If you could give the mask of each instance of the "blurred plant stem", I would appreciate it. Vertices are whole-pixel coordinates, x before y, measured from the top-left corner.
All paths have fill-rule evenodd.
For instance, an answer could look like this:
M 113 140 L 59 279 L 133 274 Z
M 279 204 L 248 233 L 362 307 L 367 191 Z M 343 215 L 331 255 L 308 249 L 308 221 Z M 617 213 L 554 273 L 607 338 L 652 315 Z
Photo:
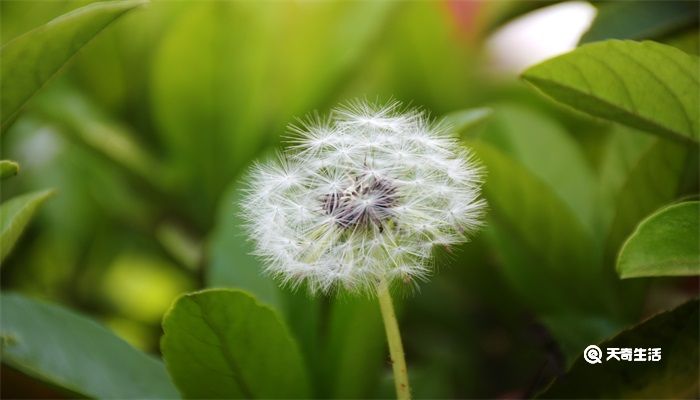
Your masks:
M 384 323 L 390 354 L 394 377 L 396 391 L 398 400 L 411 399 L 408 376 L 403 347 L 397 320 L 388 286 L 386 280 L 382 279 L 379 284 L 377 291 L 382 316 Z
M 203 252 L 201 242 L 180 226 L 169 222 L 159 224 L 155 231 L 156 238 L 166 251 L 180 264 L 191 271 L 199 271 L 203 257 Z

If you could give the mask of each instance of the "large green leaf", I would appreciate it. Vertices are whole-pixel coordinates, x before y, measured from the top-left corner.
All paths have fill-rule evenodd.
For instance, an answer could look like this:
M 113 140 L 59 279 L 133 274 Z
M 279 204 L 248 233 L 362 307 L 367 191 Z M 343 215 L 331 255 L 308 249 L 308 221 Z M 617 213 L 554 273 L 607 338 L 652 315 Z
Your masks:
M 46 190 L 26 194 L 16 197 L 5 202 L 0 205 L 0 261 L 5 259 L 40 206 L 53 194 L 53 190 Z
M 614 276 L 603 268 L 599 255 L 600 251 L 592 236 L 554 191 L 517 162 L 488 143 L 478 142 L 471 145 L 486 166 L 489 176 L 485 186 L 485 194 L 489 202 L 490 228 L 485 232 L 498 253 L 503 274 L 508 282 L 518 294 L 548 327 L 570 359 L 575 355 L 580 345 L 601 340 L 618 327 L 625 316 L 618 314 L 613 305 L 617 303 L 613 280 Z M 586 329 L 571 329 L 572 325 Z M 594 290 L 597 296 L 589 295 Z
M 296 291 L 279 287 L 276 281 L 264 273 L 263 263 L 252 254 L 252 244 L 248 241 L 241 214 L 242 180 L 238 179 L 231 184 L 222 197 L 213 232 L 208 239 L 207 254 L 207 267 L 205 271 L 205 282 L 208 287 L 221 287 L 241 289 L 248 291 L 261 301 L 279 312 L 284 318 L 299 344 L 310 368 L 314 367 L 314 362 L 319 355 L 319 347 L 317 342 L 319 334 L 320 300 L 307 295 L 302 287 Z
M 698 20 L 698 6 L 696 2 L 682 1 L 650 1 L 603 2 L 596 4 L 597 10 L 597 15 L 589 28 L 580 39 L 580 44 L 609 39 L 628 39 L 639 40 L 660 38 L 696 24 Z
M 636 230 L 628 239 L 621 249 L 617 262 L 617 271 L 621 278 L 660 276 L 700 275 L 700 235 L 698 227 L 700 220 L 700 201 L 690 201 L 665 207 L 652 214 L 639 224 Z
M 306 370 L 297 345 L 276 313 L 269 308 L 260 304 L 250 295 L 240 291 L 219 289 L 212 289 L 185 295 L 178 299 L 163 320 L 164 335 L 161 342 L 161 347 L 168 370 L 184 397 L 191 398 L 297 398 L 310 396 Z
M 76 84 L 91 100 L 93 104 L 116 115 L 123 116 L 141 137 L 153 142 L 158 134 L 153 128 L 153 111 L 151 107 L 151 78 L 153 61 L 157 53 L 156 50 L 170 23 L 174 22 L 181 11 L 189 6 L 188 1 L 156 1 L 120 20 L 100 35 L 100 37 L 84 49 L 71 66 L 69 73 L 71 82 Z M 111 79 L 104 79 L 107 74 Z
M 604 306 L 606 290 L 601 290 L 598 296 L 589 296 L 590 287 L 602 284 L 599 280 L 601 266 L 597 256 L 598 251 L 592 237 L 565 204 L 549 187 L 534 177 L 521 165 L 491 145 L 481 142 L 470 144 L 487 167 L 489 177 L 483 190 L 489 203 L 493 231 L 486 232 L 497 245 L 506 277 L 520 294 L 525 297 L 532 307 L 543 313 L 552 313 L 575 309 L 599 310 Z
M 675 398 L 698 398 L 700 394 L 698 385 L 699 367 L 698 359 L 700 355 L 698 339 L 700 322 L 699 317 L 700 304 L 695 299 L 671 311 L 659 314 L 650 319 L 598 345 L 603 352 L 602 364 L 589 364 L 580 356 L 569 371 L 551 384 L 539 397 L 544 398 Z M 645 352 L 651 348 L 661 348 L 661 361 L 617 361 L 613 359 L 606 361 L 608 348 L 642 348 Z
M 122 15 L 140 5 L 146 4 L 147 0 L 125 0 L 100 2 L 86 6 L 56 18 L 41 26 L 4 44 L 0 49 L 1 63 L 1 71 L 0 89 L 3 93 L 0 105 L 2 112 L 0 121 L 3 132 L 13 116 L 71 59 L 75 53 L 107 26 Z
M 525 109 L 513 107 L 497 107 L 495 114 L 478 139 L 469 141 L 487 171 L 484 193 L 489 203 L 489 228 L 485 232 L 500 258 L 501 270 L 510 285 L 550 330 L 569 359 L 576 355 L 581 345 L 601 340 L 632 319 L 640 304 L 639 294 L 633 291 L 635 285 L 621 284 L 611 268 L 605 267 L 603 256 L 604 220 L 595 177 L 580 149 L 561 127 L 544 117 Z M 558 151 L 542 152 L 543 148 L 551 147 Z
M 271 2 L 190 2 L 171 25 L 155 55 L 153 70 L 153 107 L 161 139 L 180 177 L 187 182 L 197 182 L 199 188 L 192 199 L 199 207 L 200 218 L 211 218 L 211 211 L 224 188 L 243 166 L 266 144 L 275 143 L 287 124 L 315 109 L 323 107 L 335 96 L 382 27 L 394 5 L 388 2 L 364 3 L 342 2 Z
M 602 207 L 605 242 L 605 260 L 613 263 L 624 240 L 629 236 L 640 221 L 652 212 L 682 195 L 697 191 L 697 176 L 698 150 L 661 138 L 643 134 L 636 130 L 617 125 L 610 133 L 603 149 L 600 171 L 600 182 L 605 201 Z
M 571 52 L 554 58 L 530 68 L 523 73 L 523 78 L 556 100 L 592 115 L 684 141 L 698 142 L 700 138 L 700 84 L 698 74 L 700 59 L 672 47 L 653 42 L 642 42 L 609 40 L 585 45 Z
M 0 42 L 4 44 L 17 37 L 35 28 L 44 24 L 61 15 L 66 14 L 78 8 L 95 1 L 96 0 L 54 0 L 56 1 L 47 2 L 39 7 L 35 4 L 33 6 L 29 3 L 20 1 L 8 1 L 2 2 L 0 6 L 2 11 L 0 18 L 2 22 L 0 29 Z
M 546 185 L 568 206 L 568 211 L 572 213 L 589 233 L 595 233 L 600 227 L 597 205 L 598 199 L 595 177 L 581 150 L 560 124 L 549 118 L 532 110 L 520 106 L 510 105 L 500 105 L 490 120 L 488 125 L 480 136 L 481 140 L 493 145 L 523 166 L 532 176 Z M 557 150 L 542 152 L 544 148 L 552 148 Z
M 327 329 L 321 339 L 319 327 L 323 299 L 311 298 L 305 293 L 292 293 L 278 286 L 271 277 L 264 275 L 262 262 L 251 254 L 252 246 L 247 240 L 242 224 L 240 202 L 242 193 L 241 180 L 233 182 L 222 198 L 214 231 L 209 239 L 208 254 L 208 266 L 205 277 L 208 286 L 238 288 L 249 291 L 262 301 L 279 311 L 284 318 L 298 342 L 323 397 L 365 397 L 371 394 L 379 378 L 379 373 L 383 365 L 384 338 L 382 324 L 377 302 L 365 299 L 353 299 L 346 296 L 332 299 L 327 307 Z
M 91 320 L 59 306 L 32 300 L 13 293 L 0 294 L 2 308 L 0 333 L 2 341 L 3 362 L 30 375 L 87 397 L 135 399 L 156 398 L 177 398 L 178 393 L 170 381 L 162 362 L 135 349 L 100 325 Z

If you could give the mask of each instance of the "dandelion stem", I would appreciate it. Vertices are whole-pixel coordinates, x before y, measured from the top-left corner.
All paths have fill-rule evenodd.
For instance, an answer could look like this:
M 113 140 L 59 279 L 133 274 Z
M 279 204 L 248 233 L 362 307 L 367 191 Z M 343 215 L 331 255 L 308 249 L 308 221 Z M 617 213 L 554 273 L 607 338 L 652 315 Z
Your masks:
M 410 400 L 411 397 L 407 370 L 401 338 L 397 320 L 387 282 L 383 280 L 378 285 L 377 292 L 386 333 L 389 348 L 393 371 L 397 396 L 398 400 Z

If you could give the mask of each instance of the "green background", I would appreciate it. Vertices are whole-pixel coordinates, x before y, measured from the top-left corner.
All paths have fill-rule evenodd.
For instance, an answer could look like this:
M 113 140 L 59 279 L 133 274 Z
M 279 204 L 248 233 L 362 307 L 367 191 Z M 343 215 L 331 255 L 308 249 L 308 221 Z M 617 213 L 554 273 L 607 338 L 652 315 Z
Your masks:
M 2 129 L 0 158 L 15 160 L 21 169 L 2 163 L 2 397 L 153 397 L 190 396 L 391 397 L 393 388 L 378 306 L 373 300 L 342 293 L 333 298 L 289 291 L 261 273 L 261 264 L 249 252 L 237 213 L 242 177 L 248 166 L 284 146 L 285 126 L 313 111 L 325 114 L 340 102 L 357 98 L 383 101 L 394 99 L 426 109 L 434 118 L 451 117 L 464 144 L 471 147 L 488 172 L 484 192 L 489 205 L 486 227 L 464 246 L 437 252 L 435 274 L 416 288 L 397 292 L 396 298 L 414 397 L 449 398 L 532 397 L 546 389 L 553 379 L 573 369 L 550 388 L 552 397 L 697 397 L 697 325 L 673 328 L 678 320 L 697 319 L 697 302 L 636 331 L 631 327 L 659 312 L 673 308 L 698 295 L 698 265 L 697 218 L 698 171 L 698 6 L 693 2 L 594 3 L 599 13 L 578 50 L 526 70 L 521 77 L 497 69 L 486 54 L 488 36 L 512 19 L 553 2 L 360 2 L 130 1 L 88 5 L 90 1 L 10 2 L 0 2 L 2 53 Z M 646 381 L 655 385 L 641 392 L 636 381 L 616 378 L 630 370 L 610 368 L 608 391 L 592 392 L 579 356 L 587 345 L 610 339 L 633 346 L 642 334 L 659 339 L 657 346 L 668 346 L 670 362 L 642 370 Z M 238 373 L 246 378 L 213 388 L 191 377 Z M 682 200 L 689 212 L 667 216 L 656 210 Z M 676 225 L 684 228 L 682 244 L 663 242 Z M 180 298 L 160 325 L 178 295 L 204 288 L 230 288 L 236 291 L 206 291 Z M 217 358 L 217 340 L 232 345 L 228 358 Z M 100 369 L 89 368 L 80 352 L 91 350 Z M 234 328 L 238 315 L 250 314 L 250 325 Z M 678 329 L 682 338 L 672 347 L 667 330 Z M 673 257 L 684 257 L 683 269 L 673 269 Z M 627 240 L 625 257 L 617 264 L 618 252 Z M 197 314 L 195 304 L 211 315 L 210 320 Z M 652 259 L 655 269 L 634 263 Z M 140 375 L 129 389 L 120 384 Z

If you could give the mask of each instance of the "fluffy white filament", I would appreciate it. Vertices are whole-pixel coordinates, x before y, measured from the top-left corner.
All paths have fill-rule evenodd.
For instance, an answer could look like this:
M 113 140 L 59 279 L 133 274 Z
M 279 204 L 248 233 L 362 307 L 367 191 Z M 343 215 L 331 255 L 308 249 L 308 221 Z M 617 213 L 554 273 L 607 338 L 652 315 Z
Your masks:
M 243 202 L 243 212 L 247 229 L 255 245 L 255 253 L 264 259 L 267 272 L 289 285 L 297 286 L 306 280 L 310 290 L 326 292 L 339 286 L 358 291 L 373 289 L 380 279 L 410 281 L 427 277 L 429 272 L 433 246 L 449 246 L 466 241 L 466 235 L 479 226 L 485 203 L 480 199 L 481 171 L 467 150 L 460 145 L 447 126 L 431 123 L 420 110 L 402 110 L 397 102 L 382 107 L 356 102 L 334 110 L 328 120 L 313 119 L 292 129 L 293 135 L 289 148 L 276 162 L 256 165 L 252 169 L 247 192 Z

